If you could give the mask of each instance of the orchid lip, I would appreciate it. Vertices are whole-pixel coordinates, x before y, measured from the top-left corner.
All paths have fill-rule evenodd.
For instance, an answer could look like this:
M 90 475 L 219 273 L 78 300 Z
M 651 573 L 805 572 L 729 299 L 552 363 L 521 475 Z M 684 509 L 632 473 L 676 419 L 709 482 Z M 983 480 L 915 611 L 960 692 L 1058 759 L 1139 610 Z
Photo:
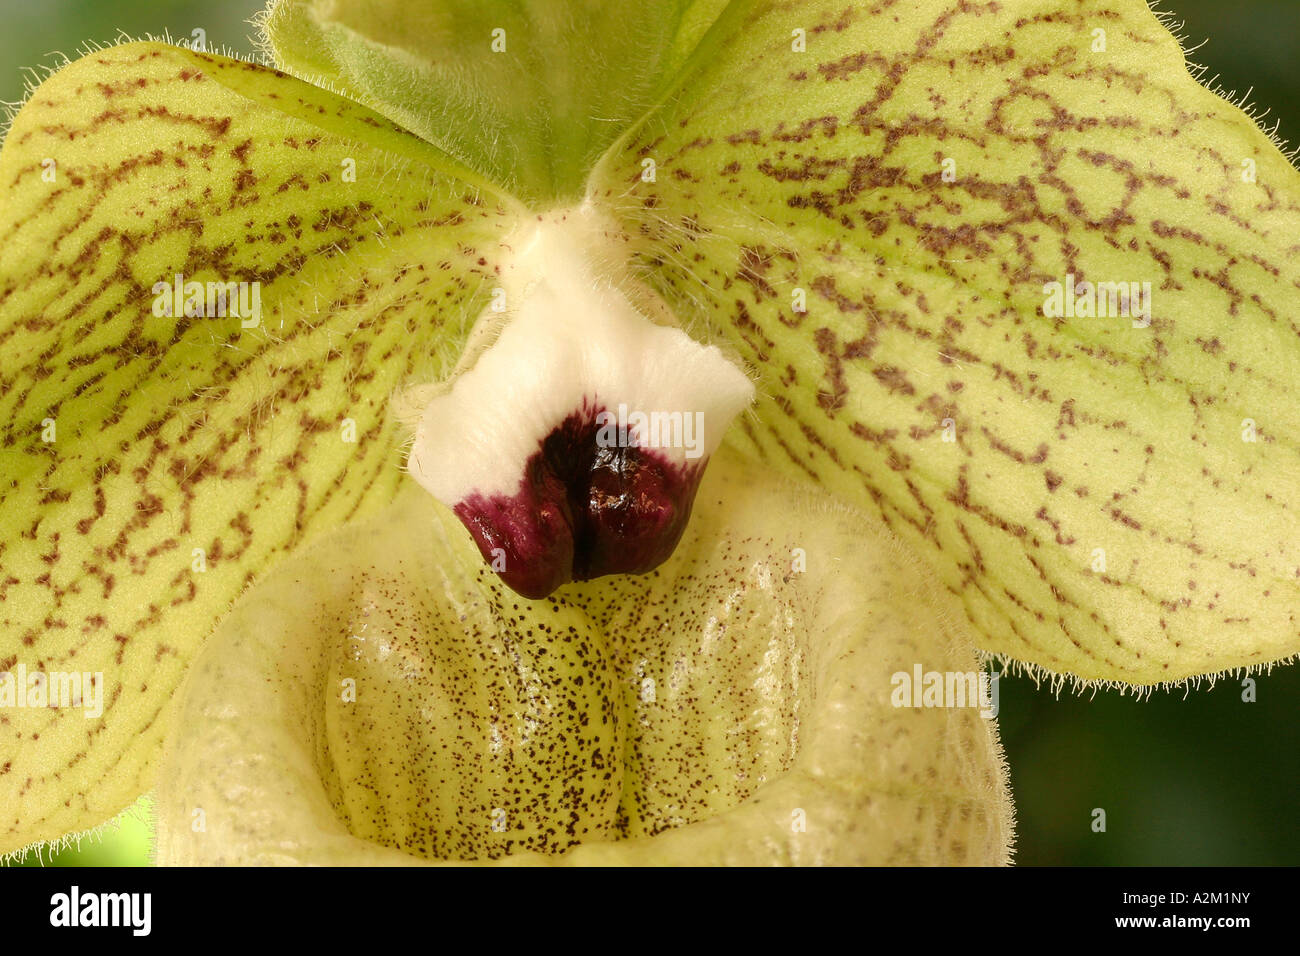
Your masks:
M 905 708 L 892 703 L 892 675 L 914 666 L 966 674 L 979 666 L 955 599 L 866 515 L 843 509 L 814 489 L 795 486 L 723 446 L 702 476 L 695 515 L 673 554 L 655 574 L 571 584 L 561 600 L 514 602 L 486 570 L 454 515 L 412 485 L 372 518 L 345 526 L 292 558 L 244 595 L 197 660 L 159 776 L 157 859 L 171 865 L 710 864 L 1002 863 L 1008 860 L 1013 818 L 995 724 L 972 706 Z M 194 828 L 195 809 L 204 811 L 205 829 Z

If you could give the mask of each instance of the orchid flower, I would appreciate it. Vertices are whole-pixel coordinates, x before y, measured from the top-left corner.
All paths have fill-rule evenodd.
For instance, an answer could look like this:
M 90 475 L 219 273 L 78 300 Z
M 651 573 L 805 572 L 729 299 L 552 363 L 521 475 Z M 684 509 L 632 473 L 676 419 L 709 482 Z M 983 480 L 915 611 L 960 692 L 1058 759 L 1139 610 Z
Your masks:
M 1140 689 L 1289 660 L 1300 650 L 1300 403 L 1300 173 L 1247 113 L 1197 83 L 1173 34 L 1141 0 L 641 0 L 624 3 L 475 0 L 274 0 L 260 21 L 268 66 L 151 41 L 98 49 L 49 76 L 12 120 L 0 157 L 0 854 L 94 827 L 153 790 L 159 863 L 1007 863 L 1014 817 L 995 721 L 951 692 L 988 685 L 987 666 Z

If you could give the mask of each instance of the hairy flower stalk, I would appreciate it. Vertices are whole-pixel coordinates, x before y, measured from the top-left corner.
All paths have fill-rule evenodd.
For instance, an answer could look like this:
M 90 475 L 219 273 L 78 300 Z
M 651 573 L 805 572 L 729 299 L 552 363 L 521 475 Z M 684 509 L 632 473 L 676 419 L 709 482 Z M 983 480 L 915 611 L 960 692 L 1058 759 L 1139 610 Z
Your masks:
M 616 229 L 589 204 L 537 217 L 502 243 L 501 282 L 480 322 L 505 322 L 492 345 L 442 394 L 428 402 L 420 417 L 407 467 L 416 480 L 456 513 L 473 535 L 484 558 L 515 591 L 528 598 L 545 597 L 566 581 L 649 571 L 666 559 L 684 531 L 703 469 L 735 415 L 753 399 L 753 385 L 717 348 L 699 345 L 680 329 L 653 323 L 621 289 L 626 277 L 608 273 L 610 252 L 618 249 Z M 641 286 L 636 296 L 643 309 L 654 293 Z

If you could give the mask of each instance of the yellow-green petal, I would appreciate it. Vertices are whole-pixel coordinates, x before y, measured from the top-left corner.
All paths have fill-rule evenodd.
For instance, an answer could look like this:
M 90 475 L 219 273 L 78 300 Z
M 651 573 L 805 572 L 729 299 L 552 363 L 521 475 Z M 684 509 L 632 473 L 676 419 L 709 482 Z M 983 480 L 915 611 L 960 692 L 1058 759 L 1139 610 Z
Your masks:
M 399 0 L 274 0 L 262 21 L 268 48 L 275 61 L 294 74 L 322 82 L 399 123 L 525 199 L 545 205 L 581 197 L 588 171 L 610 143 L 661 99 L 682 66 L 698 49 L 726 0 L 645 0 L 632 4 L 587 0 L 444 0 L 434 3 Z
M 622 216 L 649 279 L 687 315 L 701 315 L 759 371 L 766 398 L 744 444 L 781 471 L 816 481 L 876 515 L 932 561 L 976 625 L 983 650 L 1085 678 L 1150 684 L 1290 658 L 1300 650 L 1300 340 L 1300 175 L 1246 114 L 1195 83 L 1176 41 L 1140 0 L 876 4 L 735 2 L 714 28 L 727 55 L 699 62 L 667 109 L 650 117 L 600 167 L 598 198 Z M 1138 283 L 1126 317 L 1049 317 L 1049 283 Z M 1149 284 L 1150 322 L 1143 320 L 1144 283 Z
M 185 686 L 182 714 L 167 744 L 157 797 L 159 862 L 175 864 L 403 864 L 469 860 L 535 864 L 1005 863 L 1012 835 L 1011 806 L 993 720 L 984 719 L 973 695 L 962 707 L 897 707 L 898 673 L 934 672 L 978 683 L 975 650 L 958 604 L 876 523 L 723 454 L 710 464 L 686 538 L 670 561 L 649 575 L 565 586 L 546 601 L 529 602 L 504 589 L 453 515 L 414 486 L 382 515 L 343 529 L 287 561 L 245 596 L 202 651 Z
M 440 374 L 487 293 L 494 236 L 514 219 L 513 207 L 463 178 L 446 156 L 369 111 L 261 66 L 148 43 L 104 49 L 71 64 L 40 87 L 16 118 L 0 156 L 0 624 L 0 672 L 101 673 L 102 715 L 83 716 L 89 708 L 5 706 L 0 712 L 0 853 L 100 823 L 147 789 L 184 668 L 221 613 L 269 560 L 325 528 L 385 504 L 400 481 L 398 438 L 385 413 L 389 395 L 409 374 Z M 260 289 L 260 317 L 155 315 L 155 283 L 171 284 L 178 273 L 187 281 L 247 283 Z

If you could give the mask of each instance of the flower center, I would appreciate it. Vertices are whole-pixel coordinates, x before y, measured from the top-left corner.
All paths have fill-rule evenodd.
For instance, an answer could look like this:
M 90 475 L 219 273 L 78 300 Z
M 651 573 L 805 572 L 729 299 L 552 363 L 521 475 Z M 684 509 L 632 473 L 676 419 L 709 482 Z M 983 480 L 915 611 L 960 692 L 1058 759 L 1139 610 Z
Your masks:
M 542 440 L 539 448 L 525 463 L 518 491 L 514 495 L 473 493 L 456 504 L 453 510 L 472 534 L 483 556 L 496 567 L 503 581 L 524 597 L 542 598 L 569 580 L 585 580 L 612 573 L 642 573 L 653 569 L 671 555 L 686 525 L 703 466 L 674 464 L 651 449 L 638 446 L 626 426 L 618 427 L 616 441 L 606 441 L 608 411 L 586 407 L 565 419 Z
M 653 570 L 672 553 L 685 527 L 704 466 L 733 417 L 753 400 L 754 388 L 745 375 L 715 347 L 700 345 L 679 329 L 652 320 L 643 310 L 657 301 L 609 251 L 616 248 L 595 212 L 564 210 L 539 217 L 505 241 L 501 281 L 475 329 L 483 337 L 500 332 L 457 378 L 423 404 L 407 467 L 418 483 L 455 512 L 473 536 L 483 557 L 508 586 L 527 598 L 543 598 L 568 581 Z

